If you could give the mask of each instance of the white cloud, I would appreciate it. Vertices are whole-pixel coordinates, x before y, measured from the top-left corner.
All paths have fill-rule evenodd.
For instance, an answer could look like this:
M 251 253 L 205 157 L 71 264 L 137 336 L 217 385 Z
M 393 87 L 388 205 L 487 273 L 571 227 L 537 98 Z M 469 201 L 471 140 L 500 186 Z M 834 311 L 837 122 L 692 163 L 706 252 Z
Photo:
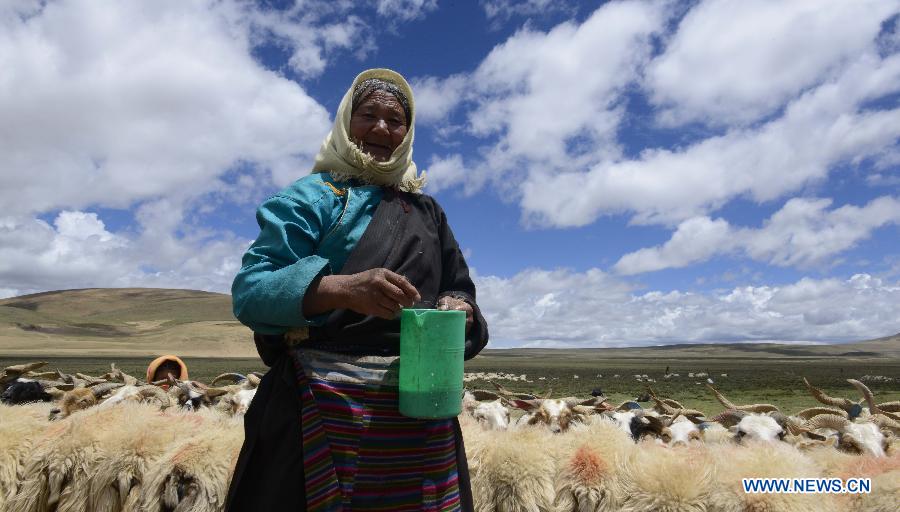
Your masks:
M 432 77 L 417 78 L 412 81 L 411 86 L 415 93 L 416 121 L 428 125 L 444 120 L 452 110 L 456 108 L 464 98 L 464 91 L 467 84 L 468 77 L 464 75 L 453 75 L 443 79 Z
M 662 5 L 638 1 L 608 3 L 600 8 L 581 24 L 563 23 L 546 33 L 524 28 L 493 49 L 474 72 L 444 78 L 422 77 L 415 82 L 423 88 L 424 117 L 427 123 L 441 120 L 462 103 L 469 107 L 466 113 L 469 132 L 477 137 L 498 139 L 495 144 L 481 148 L 482 164 L 477 165 L 477 174 L 501 175 L 505 169 L 523 169 L 522 164 L 548 166 L 553 169 L 580 167 L 603 156 L 611 157 L 619 154 L 616 133 L 624 112 L 619 98 L 626 87 L 638 78 L 640 64 L 648 60 L 651 50 L 650 37 L 663 27 L 664 15 Z M 485 179 L 473 174 L 472 179 Z
M 770 114 L 809 87 L 819 85 L 871 47 L 881 28 L 881 23 L 900 10 L 900 2 L 879 0 L 799 0 L 788 2 L 773 0 L 705 0 L 690 10 L 668 43 L 664 52 L 648 66 L 646 84 L 655 103 L 666 108 L 659 118 L 668 125 L 698 120 L 716 125 L 751 122 Z
M 900 54 L 882 60 L 868 53 L 846 68 L 840 78 L 810 91 L 788 105 L 783 116 L 757 128 L 732 130 L 721 136 L 708 138 L 682 149 L 653 149 L 644 151 L 637 160 L 609 161 L 596 165 L 586 172 L 574 171 L 563 174 L 535 173 L 523 184 L 521 204 L 526 216 L 535 223 L 553 226 L 578 226 L 591 223 L 600 215 L 611 212 L 633 212 L 635 223 L 675 223 L 714 210 L 734 198 L 746 195 L 757 201 L 769 201 L 826 178 L 833 167 L 842 162 L 857 162 L 868 156 L 880 154 L 900 138 L 900 110 L 861 110 L 859 105 L 900 89 Z M 557 191 L 550 196 L 545 192 L 551 188 Z
M 596 158 L 598 153 L 610 156 L 618 154 L 616 131 L 624 113 L 618 99 L 625 89 L 636 77 L 641 63 L 650 57 L 650 36 L 663 27 L 664 16 L 660 5 L 641 2 L 617 2 L 604 5 L 580 25 L 569 23 L 560 24 L 547 33 L 524 29 L 493 49 L 469 79 L 474 107 L 468 114 L 469 127 L 474 135 L 482 137 L 498 136 L 500 140 L 485 153 L 487 164 L 493 168 L 512 167 L 521 161 L 561 168 L 586 156 Z
M 614 266 L 617 272 L 627 275 L 669 268 L 679 268 L 704 261 L 716 255 L 737 253 L 771 265 L 804 267 L 822 263 L 869 237 L 874 230 L 889 224 L 900 224 L 900 200 L 892 197 L 880 197 L 862 207 L 847 205 L 829 211 L 832 200 L 797 198 L 791 199 L 760 228 L 734 228 L 726 220 L 697 217 L 682 222 L 668 241 L 661 246 L 646 248 L 624 255 Z
M 143 210 L 140 215 L 147 227 L 138 233 L 111 233 L 95 213 L 76 211 L 61 211 L 51 225 L 39 219 L 26 217 L 0 217 L 0 282 L 5 283 L 0 295 L 4 297 L 57 289 L 96 287 L 150 287 L 183 288 L 228 292 L 233 278 L 240 266 L 240 257 L 249 242 L 222 232 L 194 232 L 175 237 L 167 224 L 176 223 L 183 217 L 179 209 L 163 202 Z M 158 220 L 162 224 L 153 228 L 148 227 Z
M 0 200 L 7 212 L 23 213 L 95 205 L 126 207 L 135 202 L 166 195 L 201 194 L 216 186 L 217 178 L 238 163 L 249 162 L 271 170 L 278 185 L 296 178 L 297 170 L 307 168 L 330 124 L 327 112 L 297 84 L 265 69 L 250 56 L 250 47 L 259 29 L 240 16 L 250 7 L 235 2 L 157 1 L 151 10 L 132 3 L 99 4 L 95 2 L 71 0 L 49 3 L 27 18 L 5 11 L 0 18 L 0 62 L 17 71 L 0 80 L 0 164 Z
M 461 155 L 454 154 L 444 158 L 433 157 L 427 169 L 427 191 L 432 194 L 437 192 L 466 182 L 466 173 Z
M 666 343 L 770 340 L 775 341 L 850 341 L 895 334 L 900 313 L 900 283 L 888 283 L 867 274 L 859 274 L 847 279 L 805 279 L 783 286 L 742 286 L 719 293 L 660 292 L 656 291 L 640 292 L 626 282 L 595 269 L 580 273 L 564 270 L 530 269 L 509 278 L 477 277 L 479 300 L 490 327 L 493 347 L 532 346 L 585 347 L 649 345 Z
M 376 9 L 378 14 L 384 17 L 401 21 L 411 21 L 423 17 L 428 13 L 437 8 L 437 0 L 378 0 Z

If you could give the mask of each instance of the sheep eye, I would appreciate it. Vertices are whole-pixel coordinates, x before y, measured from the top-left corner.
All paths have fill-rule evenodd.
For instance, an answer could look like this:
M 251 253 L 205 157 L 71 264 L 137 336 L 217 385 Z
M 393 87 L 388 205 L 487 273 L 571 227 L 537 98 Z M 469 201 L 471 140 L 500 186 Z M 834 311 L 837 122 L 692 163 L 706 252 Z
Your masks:
M 740 430 L 737 432 L 737 436 L 740 437 L 744 437 L 746 434 L 746 432 Z
M 778 435 L 779 439 L 783 440 L 786 434 L 784 431 L 782 431 L 778 433 Z

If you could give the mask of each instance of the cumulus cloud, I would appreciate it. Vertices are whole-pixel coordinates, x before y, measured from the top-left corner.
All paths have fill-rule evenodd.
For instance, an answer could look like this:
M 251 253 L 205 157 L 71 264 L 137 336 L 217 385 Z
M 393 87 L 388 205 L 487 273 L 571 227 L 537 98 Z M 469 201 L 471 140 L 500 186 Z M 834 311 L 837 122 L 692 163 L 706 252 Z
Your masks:
M 665 51 L 648 66 L 645 84 L 656 104 L 666 109 L 658 117 L 666 124 L 700 121 L 717 125 L 752 122 L 770 114 L 809 87 L 819 85 L 870 48 L 881 30 L 882 23 L 900 9 L 897 1 L 865 0 L 850 2 L 839 0 L 806 0 L 787 2 L 768 0 L 706 0 L 693 7 L 681 21 L 677 31 L 668 42 Z
M 625 281 L 595 269 L 580 273 L 567 270 L 530 269 L 509 278 L 490 276 L 478 277 L 479 301 L 491 328 L 492 347 L 524 346 L 545 347 L 604 347 L 649 345 L 683 342 L 788 341 L 848 341 L 872 338 L 896 333 L 900 302 L 900 282 L 886 282 L 867 274 L 857 274 L 848 279 L 804 279 L 782 286 L 742 286 L 720 292 L 696 293 L 677 291 L 640 291 Z
M 520 181 L 507 179 L 509 170 L 521 174 L 532 168 L 541 168 L 550 172 L 587 166 L 602 159 L 621 156 L 617 135 L 625 111 L 621 96 L 638 77 L 641 65 L 650 58 L 652 37 L 664 28 L 665 12 L 663 4 L 637 1 L 607 3 L 580 24 L 565 22 L 546 33 L 525 27 L 493 49 L 474 71 L 443 78 L 421 77 L 415 81 L 422 89 L 425 123 L 443 120 L 455 109 L 463 108 L 468 135 L 493 142 L 478 148 L 478 161 L 473 162 L 465 184 L 470 193 L 489 181 L 505 189 Z
M 0 218 L 0 282 L 4 283 L 0 296 L 5 297 L 56 289 L 99 287 L 148 287 L 187 288 L 223 292 L 229 291 L 232 278 L 239 268 L 241 254 L 249 242 L 221 232 L 193 232 L 176 237 L 167 229 L 146 229 L 137 234 L 110 232 L 94 212 L 61 211 L 51 223 L 35 218 L 16 216 Z M 167 204 L 161 204 L 152 212 L 141 212 L 145 222 L 166 221 L 166 217 L 178 218 L 180 214 L 165 213 Z
M 135 202 L 188 190 L 200 195 L 215 186 L 217 178 L 239 163 L 252 163 L 272 173 L 267 183 L 284 184 L 295 177 L 297 168 L 307 167 L 330 125 L 327 112 L 298 85 L 262 67 L 251 55 L 251 46 L 258 34 L 258 23 L 249 23 L 240 15 L 250 8 L 245 3 L 158 1 L 151 10 L 129 2 L 101 6 L 95 2 L 73 0 L 48 3 L 27 17 L 5 10 L 0 19 L 0 61 L 15 71 L 0 82 L 0 130 L 5 134 L 0 140 L 0 200 L 8 210 L 24 213 L 96 205 L 125 208 Z
M 675 223 L 709 212 L 738 197 L 747 196 L 759 202 L 773 200 L 828 177 L 830 171 L 840 163 L 850 163 L 881 154 L 900 138 L 900 109 L 872 110 L 861 108 L 865 103 L 900 90 L 900 54 L 883 59 L 867 53 L 845 69 L 839 78 L 806 93 L 786 107 L 784 115 L 757 128 L 736 128 L 723 135 L 704 139 L 682 149 L 648 149 L 635 160 L 606 161 L 587 170 L 554 175 L 546 173 L 532 174 L 522 188 L 521 205 L 526 216 L 538 224 L 554 226 L 578 226 L 591 223 L 600 215 L 611 212 L 631 212 L 635 223 Z M 551 195 L 545 193 L 551 186 L 558 192 Z
M 704 261 L 716 255 L 736 253 L 771 265 L 804 267 L 822 263 L 869 237 L 874 230 L 889 224 L 900 224 L 900 200 L 893 197 L 880 197 L 861 207 L 846 205 L 829 211 L 830 199 L 792 198 L 760 228 L 735 228 L 723 219 L 711 219 L 707 217 L 696 217 L 682 222 L 668 241 L 661 246 L 646 248 L 625 255 L 613 266 L 617 272 L 627 275 L 669 268 L 678 268 Z

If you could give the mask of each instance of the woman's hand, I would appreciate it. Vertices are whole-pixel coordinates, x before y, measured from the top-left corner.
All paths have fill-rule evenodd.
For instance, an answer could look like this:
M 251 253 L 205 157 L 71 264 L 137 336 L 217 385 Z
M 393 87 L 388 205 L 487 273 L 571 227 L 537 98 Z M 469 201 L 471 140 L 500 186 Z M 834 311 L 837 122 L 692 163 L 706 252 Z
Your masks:
M 417 289 L 404 277 L 382 267 L 350 275 L 336 275 L 324 276 L 310 285 L 303 302 L 303 314 L 308 317 L 335 309 L 348 309 L 364 315 L 371 315 L 386 319 L 395 319 L 403 307 L 410 307 L 421 299 Z
M 439 299 L 437 305 L 437 310 L 458 310 L 465 311 L 466 315 L 466 321 L 465 330 L 467 335 L 472 326 L 474 312 L 472 307 L 466 301 L 450 296 L 444 296 Z

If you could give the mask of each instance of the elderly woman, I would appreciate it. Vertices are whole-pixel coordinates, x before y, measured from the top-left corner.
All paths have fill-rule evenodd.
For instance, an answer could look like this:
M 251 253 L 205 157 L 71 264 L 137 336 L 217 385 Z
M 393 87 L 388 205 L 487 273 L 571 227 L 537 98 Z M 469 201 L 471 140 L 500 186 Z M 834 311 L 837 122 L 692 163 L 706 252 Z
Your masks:
M 398 413 L 397 378 L 400 327 L 398 313 L 404 307 L 433 307 L 466 311 L 466 359 L 473 357 L 487 344 L 488 329 L 475 300 L 475 287 L 443 211 L 434 199 L 420 192 L 424 182 L 412 160 L 415 108 L 411 89 L 402 76 L 388 69 L 373 69 L 359 74 L 342 100 L 332 130 L 323 143 L 311 173 L 263 203 L 256 214 L 261 234 L 248 250 L 232 288 L 235 316 L 254 331 L 257 350 L 270 367 L 245 418 L 245 439 L 230 487 L 227 510 L 473 510 L 471 490 L 460 428 L 457 420 L 422 420 L 403 417 Z

